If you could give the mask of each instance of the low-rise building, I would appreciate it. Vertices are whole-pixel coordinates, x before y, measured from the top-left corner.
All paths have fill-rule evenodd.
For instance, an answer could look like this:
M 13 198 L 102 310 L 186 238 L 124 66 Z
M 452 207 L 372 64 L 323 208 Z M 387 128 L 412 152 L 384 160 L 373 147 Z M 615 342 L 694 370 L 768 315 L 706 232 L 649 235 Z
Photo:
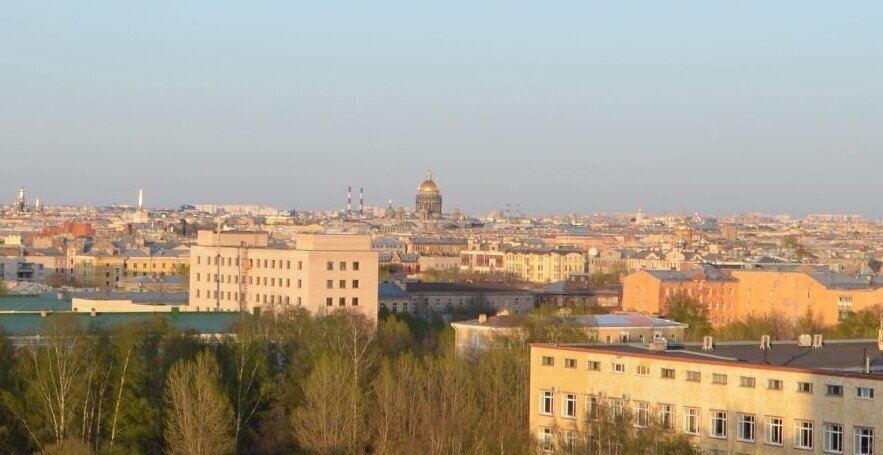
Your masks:
M 657 425 L 686 436 L 708 454 L 798 454 L 802 453 L 877 454 L 883 447 L 879 442 L 883 428 L 883 408 L 878 391 L 883 387 L 883 340 L 850 340 L 823 342 L 817 337 L 810 337 L 800 342 L 775 342 L 762 349 L 759 342 L 713 343 L 675 345 L 660 341 L 642 345 L 563 345 L 535 344 L 531 346 L 530 383 L 530 429 L 545 450 L 598 442 L 590 433 L 590 422 L 599 419 L 610 419 L 641 428 Z
M 523 280 L 538 283 L 549 283 L 566 279 L 569 275 L 577 273 L 586 273 L 586 264 L 585 253 L 581 250 L 569 247 L 527 247 L 523 246 L 510 248 L 505 250 L 504 266 L 507 272 Z

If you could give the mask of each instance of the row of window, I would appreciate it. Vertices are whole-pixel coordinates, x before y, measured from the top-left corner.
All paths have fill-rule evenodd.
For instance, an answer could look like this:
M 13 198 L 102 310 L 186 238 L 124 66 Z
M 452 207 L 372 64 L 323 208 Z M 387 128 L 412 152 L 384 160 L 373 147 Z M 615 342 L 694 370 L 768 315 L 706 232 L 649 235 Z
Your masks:
M 338 306 L 346 306 L 346 297 L 338 297 Z M 329 307 L 333 306 L 334 300 L 332 297 L 326 297 L 326 306 Z M 351 300 L 351 306 L 359 306 L 359 298 L 354 296 Z
M 342 280 L 338 280 L 338 289 L 347 289 L 347 280 L 340 279 Z M 326 280 L 326 289 L 334 289 L 334 280 Z M 351 287 L 353 289 L 359 289 L 359 280 L 352 280 Z
M 279 287 L 291 287 L 291 279 L 287 278 L 265 277 L 259 277 L 249 276 L 247 281 L 249 285 L 259 285 Z M 221 283 L 238 284 L 240 280 L 238 275 L 226 275 L 210 274 L 206 273 L 206 282 L 216 282 L 220 280 Z M 195 276 L 195 282 L 201 282 L 202 275 L 198 272 Z M 297 288 L 302 288 L 302 279 L 297 279 Z M 246 279 L 243 276 L 243 281 Z
M 844 425 L 825 421 L 822 425 L 822 450 L 827 453 L 844 454 Z M 793 429 L 793 444 L 795 448 L 812 450 L 816 448 L 815 422 L 811 420 L 795 419 Z M 753 443 L 757 442 L 757 428 L 758 420 L 755 414 L 743 413 L 733 413 L 736 417 L 736 439 L 742 442 Z M 763 443 L 774 446 L 784 446 L 784 418 L 777 416 L 764 416 Z M 853 426 L 853 453 L 857 455 L 872 455 L 874 451 L 874 427 Z M 710 410 L 707 436 L 716 439 L 726 439 L 730 437 L 729 412 L 722 410 Z M 701 409 L 697 407 L 684 407 L 682 432 L 689 435 L 701 435 Z M 630 403 L 632 407 L 632 422 L 635 427 L 642 428 L 651 425 L 651 407 L 649 402 L 634 400 Z M 656 423 L 663 428 L 675 429 L 675 405 L 660 403 L 656 407 Z M 577 394 L 564 392 L 560 413 L 561 417 L 568 419 L 576 419 L 578 411 Z M 539 412 L 543 415 L 555 415 L 555 395 L 553 391 L 541 390 L 539 397 Z M 586 417 L 592 420 L 599 420 L 601 397 L 588 395 L 586 399 Z M 625 399 L 619 398 L 608 398 L 610 417 L 615 420 L 623 418 L 625 409 Z
M 281 295 L 263 294 L 257 293 L 253 295 L 254 299 L 254 303 L 260 303 L 279 304 L 290 305 L 290 297 Z M 235 301 L 239 301 L 243 298 L 243 293 L 226 291 L 228 292 L 221 291 L 219 294 L 217 290 L 206 290 L 204 293 L 205 298 L 213 298 L 218 300 Z M 200 298 L 203 294 L 201 290 L 197 289 L 195 295 L 196 298 Z M 302 303 L 301 297 L 296 297 L 296 305 L 300 306 Z
M 292 261 L 288 260 L 262 259 L 247 259 L 247 265 L 256 268 L 283 269 L 290 270 Z M 210 265 L 240 266 L 240 258 L 226 257 L 215 256 L 213 262 L 213 256 L 209 255 L 205 257 L 205 264 Z M 360 271 L 360 262 L 356 261 L 349 263 L 345 261 L 340 261 L 336 270 L 345 271 L 349 268 L 354 271 Z M 326 265 L 327 270 L 335 270 L 335 265 L 334 261 L 328 261 Z M 298 271 L 303 269 L 303 261 L 297 261 L 296 266 Z M 196 256 L 196 264 L 202 264 L 202 256 Z
M 832 397 L 843 397 L 845 388 L 840 384 L 825 384 L 825 395 Z M 873 388 L 865 387 L 855 387 L 855 397 L 863 399 L 873 399 L 875 395 Z M 814 393 L 814 383 L 798 381 L 795 386 L 797 392 L 810 394 Z M 684 372 L 686 382 L 702 382 L 702 372 L 688 370 Z M 767 390 L 784 390 L 784 383 L 781 379 L 767 378 Z M 748 376 L 739 376 L 739 387 L 756 388 L 756 378 Z M 712 373 L 711 384 L 726 385 L 729 381 L 728 374 Z M 623 374 L 627 373 L 626 364 L 621 362 L 611 362 L 610 371 L 614 373 Z M 659 370 L 659 377 L 665 379 L 676 379 L 676 374 L 674 369 L 662 367 Z M 650 367 L 645 365 L 636 365 L 634 371 L 637 376 L 651 376 Z M 599 371 L 603 368 L 601 362 L 588 360 L 586 369 L 590 371 Z M 541 366 L 554 366 L 556 360 L 551 356 L 541 356 Z M 564 358 L 564 364 L 565 368 L 577 368 L 577 359 L 571 358 Z

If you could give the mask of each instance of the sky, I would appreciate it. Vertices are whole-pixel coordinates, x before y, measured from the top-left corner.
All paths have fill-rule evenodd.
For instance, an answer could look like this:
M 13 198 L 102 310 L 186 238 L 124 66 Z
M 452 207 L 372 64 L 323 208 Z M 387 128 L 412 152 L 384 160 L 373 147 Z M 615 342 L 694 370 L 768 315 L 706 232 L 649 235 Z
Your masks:
M 416 188 L 429 167 L 441 189 L 447 212 L 457 206 L 467 213 L 485 214 L 508 203 L 528 214 L 681 211 L 711 214 L 840 212 L 883 219 L 883 27 L 883 1 L 774 1 L 467 1 L 214 1 L 157 1 L 7 2 L 0 17 L 0 204 L 12 203 L 20 185 L 46 204 L 102 205 L 117 202 L 135 203 L 138 187 L 144 187 L 147 206 L 170 207 L 188 203 L 252 203 L 304 210 L 343 208 L 345 187 L 364 187 L 368 205 L 412 205 Z

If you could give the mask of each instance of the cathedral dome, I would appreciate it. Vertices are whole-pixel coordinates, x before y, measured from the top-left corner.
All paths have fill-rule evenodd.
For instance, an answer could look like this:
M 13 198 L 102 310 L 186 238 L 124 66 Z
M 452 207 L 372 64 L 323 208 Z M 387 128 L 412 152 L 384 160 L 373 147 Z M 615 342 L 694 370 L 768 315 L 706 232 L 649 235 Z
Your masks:
M 427 171 L 426 179 L 420 184 L 418 188 L 418 192 L 422 194 L 435 194 L 439 193 L 438 187 L 432 179 L 431 171 Z

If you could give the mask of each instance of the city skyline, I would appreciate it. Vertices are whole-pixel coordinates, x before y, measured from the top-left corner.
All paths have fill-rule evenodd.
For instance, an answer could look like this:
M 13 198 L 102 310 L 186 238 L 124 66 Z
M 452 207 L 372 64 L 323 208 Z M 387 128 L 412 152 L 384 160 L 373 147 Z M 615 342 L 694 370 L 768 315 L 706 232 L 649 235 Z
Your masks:
M 15 171 L 2 194 L 11 194 L 22 184 L 47 204 L 106 204 L 130 200 L 134 181 L 149 191 L 151 205 L 170 207 L 193 202 L 255 203 L 310 210 L 338 207 L 345 186 L 364 186 L 370 205 L 384 205 L 387 198 L 407 206 L 425 168 L 432 168 L 445 193 L 446 207 L 482 215 L 509 203 L 527 213 L 586 213 L 634 210 L 715 213 L 779 213 L 846 212 L 882 219 L 877 171 L 883 162 L 881 129 L 883 33 L 876 23 L 883 4 L 858 1 L 847 6 L 813 2 L 710 4 L 695 2 L 644 5 L 560 3 L 553 9 L 541 4 L 499 2 L 423 5 L 361 4 L 256 6 L 223 2 L 203 5 L 176 5 L 174 10 L 129 4 L 93 6 L 14 4 L 6 12 L 0 37 L 0 87 L 4 167 Z

